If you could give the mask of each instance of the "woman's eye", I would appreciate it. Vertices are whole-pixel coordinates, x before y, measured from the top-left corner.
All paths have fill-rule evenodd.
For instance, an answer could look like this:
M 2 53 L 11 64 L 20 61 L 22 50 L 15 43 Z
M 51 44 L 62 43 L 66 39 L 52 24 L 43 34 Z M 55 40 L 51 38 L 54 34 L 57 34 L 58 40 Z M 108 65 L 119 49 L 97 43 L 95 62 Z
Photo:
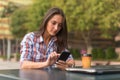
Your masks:
M 57 22 L 52 22 L 53 25 L 57 24 L 55 23 Z
M 52 23 L 51 21 L 52 25 L 58 25 L 58 27 L 60 27 L 61 29 L 62 25 L 60 22 L 60 24 L 56 23 L 58 22 L 52 21 Z
M 57 25 L 60 27 L 62 27 L 62 24 Z

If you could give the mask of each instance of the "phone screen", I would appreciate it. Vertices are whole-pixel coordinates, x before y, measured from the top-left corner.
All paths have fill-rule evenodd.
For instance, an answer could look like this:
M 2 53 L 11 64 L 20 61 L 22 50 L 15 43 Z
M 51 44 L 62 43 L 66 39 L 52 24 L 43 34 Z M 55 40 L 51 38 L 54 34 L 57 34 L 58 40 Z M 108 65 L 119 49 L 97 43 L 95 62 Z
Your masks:
M 62 52 L 57 61 L 60 60 L 66 61 L 70 54 L 70 52 Z

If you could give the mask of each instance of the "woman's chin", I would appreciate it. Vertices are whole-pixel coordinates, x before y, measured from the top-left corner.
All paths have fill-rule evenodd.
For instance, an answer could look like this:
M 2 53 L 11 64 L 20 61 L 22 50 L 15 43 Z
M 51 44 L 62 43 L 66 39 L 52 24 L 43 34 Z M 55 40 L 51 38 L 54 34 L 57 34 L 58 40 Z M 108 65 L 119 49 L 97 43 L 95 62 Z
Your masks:
M 51 36 L 55 36 L 57 34 L 52 33 L 54 34 L 50 34 Z

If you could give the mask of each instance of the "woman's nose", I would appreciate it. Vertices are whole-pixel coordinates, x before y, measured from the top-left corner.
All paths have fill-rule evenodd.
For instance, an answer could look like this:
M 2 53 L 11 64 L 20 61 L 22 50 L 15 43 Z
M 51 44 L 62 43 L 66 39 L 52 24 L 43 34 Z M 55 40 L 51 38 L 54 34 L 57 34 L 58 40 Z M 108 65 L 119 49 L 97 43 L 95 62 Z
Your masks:
M 54 28 L 56 30 L 58 30 L 58 25 L 56 24 Z

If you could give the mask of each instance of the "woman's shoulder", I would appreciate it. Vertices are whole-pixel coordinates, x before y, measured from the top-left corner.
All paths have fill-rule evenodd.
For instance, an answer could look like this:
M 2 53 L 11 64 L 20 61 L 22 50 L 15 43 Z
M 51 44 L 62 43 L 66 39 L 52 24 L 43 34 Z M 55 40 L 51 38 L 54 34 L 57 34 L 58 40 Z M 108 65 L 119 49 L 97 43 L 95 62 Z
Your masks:
M 24 37 L 24 38 L 31 39 L 31 40 L 35 39 L 35 40 L 40 38 L 41 37 L 40 33 L 38 36 L 38 33 L 34 32 L 31 32 L 27 33 Z
M 30 37 L 34 36 L 34 32 L 30 32 L 26 34 L 25 33 L 25 37 Z
M 34 34 L 35 36 L 34 32 L 30 32 L 26 34 L 25 33 L 24 39 L 28 39 L 29 37 L 29 39 L 34 38 Z
M 34 41 L 38 40 L 39 42 L 39 40 L 41 36 L 41 35 L 35 32 L 30 32 L 26 34 L 23 39 L 28 39 L 32 41 L 34 40 Z
M 33 41 L 34 35 L 34 33 L 32 32 L 30 32 L 26 34 L 25 35 L 22 40 L 21 43 L 21 44 L 27 41 L 30 41 L 28 42 Z

